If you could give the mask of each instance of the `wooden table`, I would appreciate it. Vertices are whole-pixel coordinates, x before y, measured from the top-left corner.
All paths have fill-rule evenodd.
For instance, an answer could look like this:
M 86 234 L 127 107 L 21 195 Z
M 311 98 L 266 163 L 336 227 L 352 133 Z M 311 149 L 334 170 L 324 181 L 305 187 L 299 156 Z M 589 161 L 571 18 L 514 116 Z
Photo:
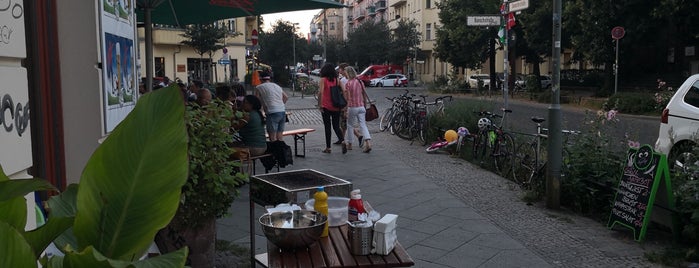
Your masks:
M 329 237 L 322 238 L 307 249 L 301 249 L 293 251 L 283 251 L 270 242 L 267 243 L 268 253 L 255 255 L 255 260 L 259 263 L 268 267 L 275 268 L 280 267 L 298 267 L 302 268 L 313 267 L 411 267 L 415 263 L 402 246 L 398 242 L 390 254 L 385 256 L 373 254 L 362 256 L 351 254 L 347 233 L 347 224 L 339 227 L 329 227 Z

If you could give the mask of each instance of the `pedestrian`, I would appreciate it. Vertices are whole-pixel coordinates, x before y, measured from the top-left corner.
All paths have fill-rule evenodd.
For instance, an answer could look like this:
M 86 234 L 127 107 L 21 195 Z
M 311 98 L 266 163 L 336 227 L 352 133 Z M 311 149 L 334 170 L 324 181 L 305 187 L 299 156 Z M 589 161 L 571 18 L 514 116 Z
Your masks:
M 321 69 L 320 74 L 318 105 L 321 112 L 325 131 L 326 149 L 321 152 L 326 153 L 331 153 L 331 128 L 340 139 L 334 144 L 342 144 L 344 140 L 342 137 L 342 132 L 340 125 L 341 109 L 333 105 L 330 88 L 337 85 L 341 85 L 333 65 L 327 62 Z
M 366 94 L 364 87 L 363 82 L 356 78 L 357 74 L 353 67 L 349 67 L 344 68 L 347 75 L 348 81 L 345 86 L 344 94 L 348 104 L 348 116 L 347 129 L 353 128 L 354 124 L 358 123 L 361 136 L 357 137 L 363 137 L 363 152 L 368 153 L 371 151 L 371 137 L 367 127 L 365 118 L 366 114 L 366 105 L 370 104 L 368 96 Z M 347 131 L 346 137 L 343 146 L 342 152 L 346 154 L 346 151 L 351 149 L 355 134 L 354 131 Z
M 267 147 L 264 125 L 264 119 L 261 111 L 262 107 L 262 103 L 254 94 L 245 96 L 242 104 L 243 118 L 236 121 L 232 126 L 232 128 L 237 130 L 240 140 L 239 142 L 235 142 L 233 146 L 236 151 L 236 155 L 239 159 L 247 157 L 245 154 L 249 154 L 249 156 L 256 156 L 265 154 Z
M 271 79 L 270 74 L 266 72 L 262 72 L 260 75 L 261 84 L 256 87 L 255 92 L 255 96 L 260 99 L 266 116 L 266 123 L 267 131 L 270 141 L 282 141 L 286 117 L 285 113 L 285 104 L 288 99 L 288 97 L 281 87 L 275 83 L 270 81 Z
M 233 94 L 234 94 L 235 99 L 236 107 L 240 107 L 246 94 L 245 88 L 243 84 L 238 82 L 233 82 L 231 85 L 231 89 Z
M 343 88 L 345 87 L 348 80 L 346 69 L 350 65 L 347 63 L 339 63 L 338 68 L 339 78 Z M 345 137 L 348 127 L 347 123 L 348 111 L 347 109 L 343 109 L 340 125 L 342 132 L 343 137 Z M 355 125 L 351 125 L 352 129 L 356 137 L 357 135 L 359 142 L 359 146 L 361 147 L 363 143 L 363 136 L 359 133 L 359 129 Z M 338 140 L 343 140 L 344 138 L 338 137 Z M 351 150 L 351 147 L 348 148 Z
M 220 84 L 216 86 L 215 90 L 215 94 L 216 98 L 224 102 L 233 111 L 237 109 L 240 106 L 236 106 L 235 101 L 235 95 L 233 94 L 230 86 L 224 84 Z

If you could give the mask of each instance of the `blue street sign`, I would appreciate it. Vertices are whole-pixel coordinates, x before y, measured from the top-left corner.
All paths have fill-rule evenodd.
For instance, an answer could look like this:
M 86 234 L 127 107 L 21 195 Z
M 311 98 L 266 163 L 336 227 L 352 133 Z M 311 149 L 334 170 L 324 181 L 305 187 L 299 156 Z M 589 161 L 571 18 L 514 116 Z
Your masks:
M 228 59 L 220 59 L 218 62 L 219 64 L 226 65 L 230 64 L 232 62 Z

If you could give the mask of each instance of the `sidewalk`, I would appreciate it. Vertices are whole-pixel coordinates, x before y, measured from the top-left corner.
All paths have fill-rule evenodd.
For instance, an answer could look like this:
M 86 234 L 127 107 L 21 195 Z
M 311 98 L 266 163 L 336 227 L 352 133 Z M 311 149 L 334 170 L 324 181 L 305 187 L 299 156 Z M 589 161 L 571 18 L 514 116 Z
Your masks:
M 399 242 L 406 248 L 418 267 L 653 267 L 643 258 L 644 248 L 658 250 L 650 241 L 643 245 L 633 242 L 628 232 L 607 230 L 601 223 L 569 213 L 548 210 L 537 206 L 528 206 L 519 199 L 520 191 L 516 185 L 492 173 L 460 159 L 453 159 L 446 155 L 426 155 L 422 146 L 417 146 L 386 133 L 377 133 L 377 121 L 369 123 L 374 147 L 370 154 L 363 154 L 357 147 L 343 156 L 339 146 L 334 146 L 332 155 L 319 153 L 325 147 L 322 122 L 315 106 L 317 102 L 312 96 L 293 96 L 288 91 L 290 98 L 286 108 L 292 113 L 287 129 L 311 127 L 318 130 L 307 135 L 307 158 L 294 158 L 294 165 L 283 169 L 288 170 L 309 168 L 350 181 L 355 189 L 362 189 L 363 199 L 383 214 L 391 213 L 399 215 L 397 233 Z M 229 217 L 218 220 L 217 237 L 249 248 L 248 186 L 244 186 L 231 208 Z M 257 223 L 255 253 L 266 252 L 266 240 Z M 263 208 L 256 206 L 256 217 L 262 214 Z M 259 164 L 257 174 L 265 173 Z M 288 137 L 287 143 L 294 142 Z

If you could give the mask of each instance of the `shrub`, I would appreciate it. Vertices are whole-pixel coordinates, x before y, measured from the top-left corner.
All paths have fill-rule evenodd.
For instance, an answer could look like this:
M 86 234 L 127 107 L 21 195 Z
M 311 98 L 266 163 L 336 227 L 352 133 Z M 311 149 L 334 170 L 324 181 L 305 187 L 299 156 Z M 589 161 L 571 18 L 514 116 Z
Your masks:
M 475 132 L 477 128 L 477 120 L 479 119 L 477 112 L 485 110 L 491 111 L 495 105 L 491 102 L 472 99 L 455 99 L 452 103 L 445 107 L 445 116 L 437 116 L 433 115 L 429 117 L 431 127 L 427 138 L 430 140 L 436 140 L 437 136 L 442 136 L 444 130 L 452 129 L 455 130 L 459 127 L 465 127 L 470 131 Z
M 612 106 L 609 104 L 614 104 L 619 112 L 631 114 L 645 114 L 650 113 L 656 111 L 657 102 L 652 94 L 648 93 L 626 92 L 615 94 L 608 99 L 606 106 Z
M 581 132 L 570 145 L 565 146 L 569 156 L 564 168 L 565 176 L 561 184 L 561 203 L 575 211 L 601 217 L 606 217 L 611 209 L 610 205 L 614 195 L 613 189 L 617 184 L 621 174 L 624 155 L 628 141 L 616 141 L 611 138 L 613 130 L 619 120 L 615 118 L 616 110 L 599 111 L 595 114 L 587 113 Z
M 697 176 L 699 175 L 699 162 L 689 163 L 688 172 L 677 172 L 672 179 L 674 194 L 676 201 L 676 207 L 680 215 L 680 222 L 683 242 L 692 246 L 684 252 L 686 252 L 684 257 L 686 261 L 699 262 L 699 180 Z M 693 147 L 693 155 L 699 154 L 699 147 Z

